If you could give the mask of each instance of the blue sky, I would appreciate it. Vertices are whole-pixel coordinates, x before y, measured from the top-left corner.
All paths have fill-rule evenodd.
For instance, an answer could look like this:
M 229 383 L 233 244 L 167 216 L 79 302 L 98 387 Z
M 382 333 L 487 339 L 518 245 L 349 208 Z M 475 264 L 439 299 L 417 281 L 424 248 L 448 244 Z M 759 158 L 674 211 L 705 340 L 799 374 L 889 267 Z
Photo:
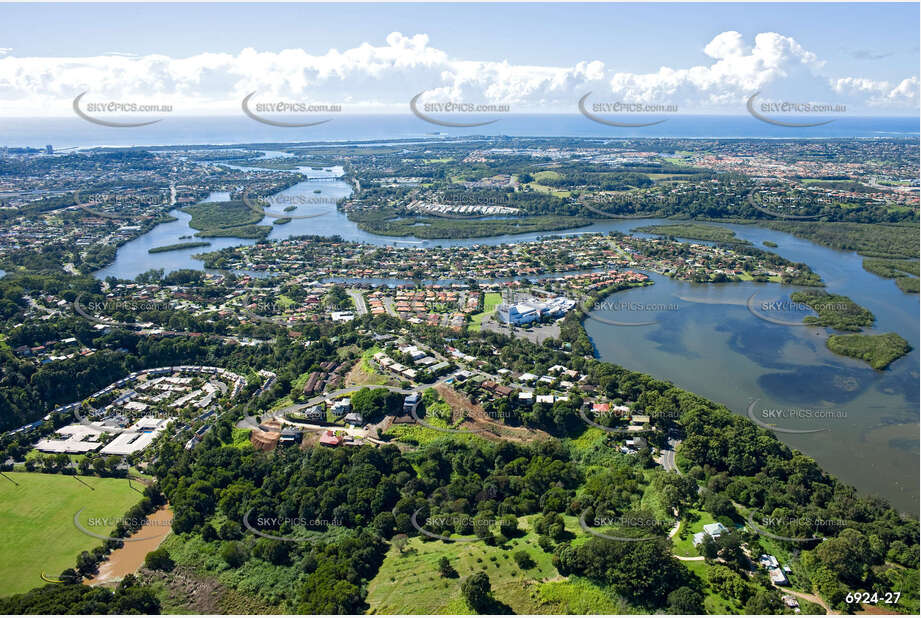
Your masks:
M 611 85 L 611 94 L 680 99 L 685 108 L 723 105 L 723 100 L 775 82 L 782 72 L 787 91 L 830 100 L 833 94 L 853 105 L 906 108 L 905 97 L 892 95 L 893 90 L 914 91 L 919 68 L 919 4 L 732 4 L 708 4 L 298 4 L 88 4 L 22 5 L 0 4 L 0 48 L 10 58 L 22 59 L 14 66 L 0 55 L 0 100 L 47 108 L 69 88 L 105 84 L 109 95 L 129 95 L 106 79 L 73 72 L 73 63 L 47 61 L 51 58 L 82 59 L 95 71 L 132 73 L 123 66 L 103 68 L 98 58 L 114 53 L 131 54 L 148 61 L 143 70 L 151 72 L 151 57 L 164 56 L 170 59 L 206 58 L 209 53 L 237 55 L 246 48 L 274 54 L 293 48 L 312 58 L 330 58 L 331 51 L 359 50 L 363 44 L 381 50 L 392 33 L 426 36 L 424 45 L 415 45 L 415 59 L 437 52 L 441 59 L 413 62 L 424 78 L 409 77 L 409 71 L 395 71 L 393 79 L 406 82 L 409 89 L 431 81 L 435 73 L 454 70 L 451 62 L 490 64 L 494 80 L 517 78 L 502 74 L 502 62 L 518 68 L 518 89 L 497 88 L 468 78 L 432 84 L 455 96 L 479 94 L 519 103 L 556 105 L 552 86 L 538 84 L 526 67 L 569 70 L 562 78 L 574 90 Z M 746 58 L 760 33 L 775 33 L 783 37 L 754 53 L 754 62 L 763 65 L 758 73 L 740 61 L 728 71 L 748 71 L 728 93 L 717 93 L 706 83 L 664 79 L 650 85 L 656 73 L 707 68 L 726 59 L 703 51 L 717 37 L 727 32 L 738 33 L 733 58 Z M 203 63 L 195 81 L 201 88 L 192 93 L 187 83 L 179 89 L 199 106 L 216 99 L 219 88 L 242 91 L 241 81 L 259 82 L 251 87 L 297 97 L 288 66 L 277 79 L 242 78 L 239 71 Z M 345 77 L 331 84 L 317 67 L 307 78 L 311 95 L 386 106 L 396 95 L 366 77 L 350 87 Z M 130 94 L 180 96 L 162 85 L 129 78 Z M 67 67 L 73 79 L 47 79 L 43 86 L 25 82 L 22 76 L 26 70 L 61 73 Z M 809 80 L 833 81 L 834 88 L 805 89 L 803 67 L 809 64 Z M 579 72 L 579 63 L 601 63 L 602 71 Z M 777 51 L 786 55 L 783 62 L 769 66 L 764 61 Z M 384 54 L 384 62 L 405 63 L 405 57 Z M 722 68 L 703 80 L 726 79 Z M 907 109 L 917 108 L 917 96 L 912 95 Z M 168 82 L 174 82 L 176 68 L 170 68 Z M 230 70 L 234 79 L 217 75 Z
M 93 55 L 116 51 L 138 54 L 190 55 L 202 52 L 235 52 L 247 46 L 273 52 L 297 46 L 314 53 L 353 47 L 366 41 L 379 42 L 388 32 L 427 33 L 445 52 L 474 60 L 506 60 L 518 64 L 570 64 L 591 58 L 613 63 L 629 55 L 629 70 L 636 71 L 705 60 L 701 43 L 728 29 L 749 35 L 772 30 L 790 36 L 829 62 L 829 67 L 847 72 L 857 67 L 872 68 L 877 77 L 893 79 L 919 67 L 919 3 L 688 4 L 584 4 L 338 4 L 178 4 L 153 6 L 148 4 L 104 4 L 0 5 L 0 45 L 23 55 Z M 874 60 L 865 56 L 885 55 Z

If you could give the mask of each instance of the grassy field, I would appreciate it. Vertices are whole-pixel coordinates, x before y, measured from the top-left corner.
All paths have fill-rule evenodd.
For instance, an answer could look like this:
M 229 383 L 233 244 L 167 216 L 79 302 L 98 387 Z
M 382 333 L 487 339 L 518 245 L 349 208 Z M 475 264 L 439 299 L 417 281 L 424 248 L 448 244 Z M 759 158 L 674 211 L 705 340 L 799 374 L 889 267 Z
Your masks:
M 453 441 L 481 441 L 485 439 L 474 433 L 451 434 L 414 423 L 412 424 L 393 424 L 383 435 L 384 439 L 397 441 L 420 446 L 449 439 Z M 425 418 L 426 423 L 435 427 L 458 428 L 455 426 L 449 426 L 445 420 L 430 416 Z
M 567 190 L 563 190 L 541 184 L 537 182 L 533 182 L 526 185 L 531 189 L 537 192 L 550 194 L 556 197 L 565 198 L 571 196 L 571 192 Z
M 73 524 L 74 514 L 85 508 L 80 518 L 88 530 L 106 536 L 116 525 L 90 527 L 86 523 L 90 517 L 117 519 L 141 499 L 142 495 L 129 486 L 128 480 L 51 474 L 8 472 L 0 481 L 0 597 L 27 591 L 44 583 L 41 578 L 42 571 L 53 578 L 68 568 L 73 568 L 78 553 L 99 546 L 103 541 L 79 532 Z
M 363 386 L 384 385 L 393 381 L 389 376 L 379 373 L 375 368 L 373 364 L 373 355 L 381 351 L 377 345 L 362 354 L 361 360 L 349 374 L 349 378 L 347 386 L 358 385 Z
M 473 614 L 461 596 L 460 588 L 464 578 L 480 570 L 489 576 L 494 598 L 518 614 L 552 612 L 561 607 L 581 608 L 578 613 L 615 613 L 622 605 L 619 599 L 587 581 L 570 582 L 561 577 L 551 562 L 551 555 L 543 551 L 537 543 L 538 536 L 530 527 L 534 516 L 519 518 L 519 526 L 525 534 L 510 540 L 505 547 L 491 547 L 481 542 L 449 543 L 438 540 L 423 541 L 420 537 L 412 538 L 402 552 L 392 547 L 376 577 L 370 582 L 367 601 L 371 608 L 370 613 L 397 614 Z M 439 573 L 437 561 L 444 555 L 459 574 L 457 578 L 443 578 Z M 529 569 L 523 570 L 514 562 L 513 553 L 526 550 L 535 564 Z M 576 518 L 566 518 L 566 528 L 575 533 L 579 530 Z
M 480 331 L 482 320 L 494 312 L 497 305 L 501 303 L 501 296 L 499 293 L 491 292 L 485 294 L 483 302 L 484 302 L 484 311 L 471 316 L 471 321 L 470 330 L 475 331 Z
M 545 170 L 543 171 L 535 172 L 532 176 L 536 182 L 540 182 L 544 180 L 560 180 L 563 176 L 558 172 L 550 170 Z

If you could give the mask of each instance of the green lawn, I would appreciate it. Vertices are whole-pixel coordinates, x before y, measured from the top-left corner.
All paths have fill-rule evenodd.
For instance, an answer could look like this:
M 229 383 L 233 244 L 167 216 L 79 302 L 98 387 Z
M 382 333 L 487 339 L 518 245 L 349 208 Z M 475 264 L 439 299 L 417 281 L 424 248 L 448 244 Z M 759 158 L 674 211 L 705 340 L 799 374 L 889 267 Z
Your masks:
M 483 304 L 484 302 L 484 311 L 471 316 L 471 323 L 470 330 L 475 331 L 480 331 L 482 320 L 493 313 L 497 305 L 501 303 L 501 293 L 489 292 L 484 295 Z
M 571 196 L 571 192 L 567 190 L 562 190 L 540 184 L 537 182 L 532 182 L 525 185 L 537 192 L 550 194 L 556 197 L 566 198 Z
M 678 533 L 673 537 L 674 549 L 675 554 L 681 556 L 691 557 L 700 555 L 693 543 L 693 534 L 703 531 L 703 526 L 707 524 L 714 523 L 716 520 L 707 512 L 692 509 L 688 512 L 691 520 L 695 514 L 700 517 L 696 520 L 689 523 L 687 519 L 683 521 Z
M 74 566 L 77 555 L 83 550 L 91 550 L 103 542 L 77 530 L 73 521 L 74 514 L 85 508 L 80 519 L 88 530 L 101 535 L 108 535 L 115 526 L 115 521 L 141 499 L 142 495 L 130 487 L 128 480 L 64 475 L 18 472 L 9 472 L 0 481 L 0 582 L 0 597 L 27 591 L 43 584 L 41 572 L 54 579 L 64 570 Z M 88 525 L 89 518 L 105 518 L 112 521 L 112 525 Z
M 563 176 L 558 172 L 550 170 L 545 170 L 543 171 L 536 172 L 531 176 L 538 182 L 545 180 L 560 180 Z

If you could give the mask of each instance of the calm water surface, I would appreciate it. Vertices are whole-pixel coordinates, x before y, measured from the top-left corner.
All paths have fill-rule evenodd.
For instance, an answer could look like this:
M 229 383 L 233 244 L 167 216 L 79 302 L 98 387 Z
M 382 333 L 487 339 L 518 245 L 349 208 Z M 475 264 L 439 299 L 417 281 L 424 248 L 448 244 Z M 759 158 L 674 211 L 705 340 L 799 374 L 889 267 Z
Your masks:
M 795 431 L 822 429 L 813 433 L 776 433 L 781 440 L 815 458 L 827 471 L 867 492 L 887 497 L 900 510 L 917 514 L 919 494 L 919 351 L 918 296 L 902 293 L 892 281 L 864 272 L 857 254 L 827 249 L 789 235 L 750 226 L 729 225 L 738 235 L 760 246 L 763 239 L 779 243 L 774 251 L 791 260 L 809 264 L 825 281 L 829 292 L 844 294 L 873 312 L 878 320 L 869 333 L 897 332 L 915 348 L 884 371 L 875 371 L 863 362 L 833 354 L 824 346 L 828 328 L 777 325 L 758 318 L 749 310 L 748 301 L 754 293 L 754 309 L 760 313 L 764 303 L 790 303 L 790 295 L 797 287 L 753 283 L 697 284 L 675 281 L 653 273 L 654 286 L 617 293 L 608 298 L 609 304 L 630 301 L 640 306 L 635 312 L 618 311 L 617 322 L 657 321 L 656 325 L 641 327 L 613 326 L 591 318 L 585 324 L 601 359 L 669 380 L 686 389 L 722 403 L 739 414 L 748 414 L 750 404 L 757 420 Z M 767 311 L 762 313 L 784 321 L 799 322 L 805 314 L 797 311 Z M 596 317 L 613 319 L 614 309 L 605 307 L 593 313 Z M 785 417 L 766 418 L 764 410 L 782 410 Z M 813 410 L 813 418 L 805 418 L 791 410 Z

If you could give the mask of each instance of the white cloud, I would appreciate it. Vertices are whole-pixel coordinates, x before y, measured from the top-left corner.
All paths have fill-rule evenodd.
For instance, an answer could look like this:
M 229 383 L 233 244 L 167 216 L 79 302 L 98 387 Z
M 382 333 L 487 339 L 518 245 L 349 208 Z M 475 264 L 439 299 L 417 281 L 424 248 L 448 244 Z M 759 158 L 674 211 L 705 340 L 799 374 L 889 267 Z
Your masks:
M 172 104 L 176 113 L 239 113 L 239 100 L 255 90 L 257 100 L 342 104 L 346 111 L 407 111 L 408 99 L 425 90 L 424 100 L 505 103 L 518 112 L 574 112 L 576 101 L 589 90 L 593 100 L 676 104 L 682 112 L 743 113 L 745 101 L 758 90 L 765 99 L 843 103 L 851 110 L 917 114 L 919 106 L 918 76 L 906 76 L 895 84 L 865 76 L 833 76 L 823 74 L 824 62 L 792 38 L 774 32 L 758 33 L 750 43 L 737 31 L 717 33 L 702 49 L 712 62 L 691 67 L 662 67 L 651 73 L 632 73 L 590 58 L 570 66 L 538 66 L 454 58 L 431 44 L 427 34 L 390 33 L 381 45 L 366 43 L 341 51 L 333 48 L 317 56 L 298 48 L 269 53 L 246 47 L 238 53 L 204 53 L 182 58 L 159 55 L 137 56 L 115 53 L 91 57 L 15 57 L 10 49 L 0 49 L 0 112 L 10 115 L 68 115 L 74 95 L 89 90 L 85 100 Z
M 741 56 L 747 54 L 747 49 L 742 36 L 738 31 L 726 31 L 716 36 L 704 49 L 704 53 L 715 59 L 722 59 Z

